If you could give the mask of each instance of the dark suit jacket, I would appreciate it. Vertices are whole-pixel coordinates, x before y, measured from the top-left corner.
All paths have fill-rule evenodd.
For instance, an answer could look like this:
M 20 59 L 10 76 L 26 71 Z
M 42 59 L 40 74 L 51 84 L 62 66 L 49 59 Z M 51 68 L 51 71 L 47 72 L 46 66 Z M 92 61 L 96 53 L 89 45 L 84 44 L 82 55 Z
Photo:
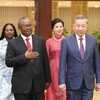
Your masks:
M 84 79 L 86 86 L 89 89 L 93 89 L 94 87 L 94 73 L 96 77 L 96 83 L 100 83 L 100 60 L 98 48 L 97 42 L 95 38 L 87 34 L 85 35 L 86 37 L 86 48 L 85 52 L 84 59 L 82 60 L 78 46 L 75 34 L 74 34 L 68 37 L 63 39 L 61 45 L 60 61 L 59 76 L 59 84 L 66 84 L 66 87 L 69 89 L 76 90 L 74 89 L 79 89 L 81 87 L 83 80 Z
M 32 85 L 32 81 L 34 78 L 34 91 L 36 92 L 40 92 L 44 90 L 45 88 L 46 81 L 47 82 L 51 82 L 51 78 L 50 71 L 49 63 L 46 49 L 45 44 L 45 42 L 43 38 L 35 35 L 32 35 L 33 51 L 35 51 L 39 52 L 39 54 L 38 58 L 34 59 L 33 58 L 33 62 L 32 64 L 31 60 L 27 60 L 25 57 L 25 53 L 27 49 L 26 45 L 25 45 L 24 41 L 21 36 L 19 36 L 16 38 L 12 40 L 8 43 L 6 58 L 6 63 L 8 67 L 14 67 L 12 79 L 12 92 L 15 93 L 28 93 L 30 90 Z

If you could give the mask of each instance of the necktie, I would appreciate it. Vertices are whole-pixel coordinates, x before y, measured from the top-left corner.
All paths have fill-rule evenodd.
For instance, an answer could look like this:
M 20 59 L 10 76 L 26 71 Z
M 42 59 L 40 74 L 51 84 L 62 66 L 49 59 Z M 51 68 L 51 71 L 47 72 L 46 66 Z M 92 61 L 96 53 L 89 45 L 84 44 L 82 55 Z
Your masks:
M 31 53 L 32 52 L 32 48 L 30 42 L 29 43 L 29 38 L 24 39 L 26 40 L 26 44 L 28 50 L 29 48 Z M 31 59 L 31 62 L 33 62 L 33 59 Z
M 32 48 L 30 42 L 29 43 L 29 38 L 26 38 L 26 45 L 28 50 L 29 48 L 31 53 L 32 52 Z
M 84 58 L 84 47 L 82 42 L 83 38 L 79 38 L 80 42 L 80 53 L 83 60 Z

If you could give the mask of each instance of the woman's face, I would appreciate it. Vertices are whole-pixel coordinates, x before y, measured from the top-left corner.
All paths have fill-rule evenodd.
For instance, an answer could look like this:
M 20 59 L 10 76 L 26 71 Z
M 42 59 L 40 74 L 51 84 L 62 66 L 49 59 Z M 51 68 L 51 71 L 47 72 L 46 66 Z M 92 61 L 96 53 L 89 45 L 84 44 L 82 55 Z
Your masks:
M 11 25 L 7 25 L 5 29 L 5 37 L 8 39 L 12 39 L 14 35 L 14 30 L 12 26 Z
M 55 24 L 53 30 L 53 31 L 55 34 L 56 35 L 60 35 L 58 36 L 62 35 L 63 31 L 63 24 L 60 22 L 59 22 Z

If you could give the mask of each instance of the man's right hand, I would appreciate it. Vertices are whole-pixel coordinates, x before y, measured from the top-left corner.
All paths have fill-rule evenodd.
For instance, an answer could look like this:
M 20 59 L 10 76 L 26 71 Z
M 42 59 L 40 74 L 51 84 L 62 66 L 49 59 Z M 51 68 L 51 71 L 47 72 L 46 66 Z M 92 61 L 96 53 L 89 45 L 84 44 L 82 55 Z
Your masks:
M 39 55 L 39 53 L 35 51 L 36 52 L 30 52 L 30 49 L 28 49 L 25 53 L 25 55 L 26 59 L 30 59 L 37 58 Z

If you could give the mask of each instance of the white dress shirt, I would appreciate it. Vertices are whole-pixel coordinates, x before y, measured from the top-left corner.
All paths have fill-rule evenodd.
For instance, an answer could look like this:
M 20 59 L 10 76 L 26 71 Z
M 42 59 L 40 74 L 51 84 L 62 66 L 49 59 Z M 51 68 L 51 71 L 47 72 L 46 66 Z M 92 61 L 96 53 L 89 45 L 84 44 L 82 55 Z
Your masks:
M 25 37 L 25 36 L 21 34 L 21 36 L 23 39 L 26 45 L 26 38 L 29 38 L 29 42 L 30 42 L 32 48 L 33 48 L 32 43 L 32 35 L 28 36 L 30 37 Z
M 86 49 L 86 38 L 84 33 L 83 37 L 80 37 L 84 39 L 82 41 L 84 48 L 84 52 Z M 81 38 L 76 34 L 75 33 L 76 37 L 76 38 L 79 49 L 80 51 L 80 42 L 79 38 Z

